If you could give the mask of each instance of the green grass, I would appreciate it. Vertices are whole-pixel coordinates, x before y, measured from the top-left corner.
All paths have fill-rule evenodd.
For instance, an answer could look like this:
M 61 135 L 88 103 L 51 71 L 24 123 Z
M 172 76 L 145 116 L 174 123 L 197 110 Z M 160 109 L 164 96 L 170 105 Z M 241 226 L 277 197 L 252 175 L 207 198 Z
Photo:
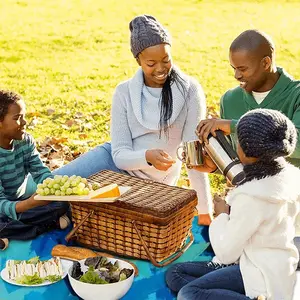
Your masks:
M 136 71 L 137 65 L 130 52 L 128 23 L 135 15 L 145 13 L 153 15 L 168 28 L 173 38 L 172 54 L 175 62 L 180 68 L 200 81 L 207 95 L 207 103 L 210 113 L 218 112 L 219 98 L 228 89 L 236 85 L 228 60 L 228 48 L 232 40 L 242 31 L 251 28 L 257 28 L 265 31 L 272 36 L 277 46 L 277 64 L 283 66 L 295 77 L 300 77 L 300 69 L 297 59 L 300 55 L 299 15 L 300 5 L 299 1 L 238 1 L 154 0 L 150 1 L 140 0 L 117 1 L 113 0 L 29 0 L 25 1 L 3 0 L 0 4 L 0 82 L 2 88 L 14 90 L 24 95 L 27 105 L 29 123 L 33 116 L 37 116 L 39 122 L 32 133 L 38 140 L 44 140 L 46 136 L 68 137 L 73 149 L 84 151 L 109 139 L 110 104 L 114 88 L 119 82 L 128 78 Z M 78 124 L 67 129 L 62 125 L 68 120 L 72 120 L 77 112 L 83 112 L 83 123 L 91 123 L 90 129 Z M 87 133 L 87 146 L 79 149 L 73 140 L 79 140 L 82 133 Z M 55 110 L 54 114 L 48 115 L 47 110 L 51 108 Z

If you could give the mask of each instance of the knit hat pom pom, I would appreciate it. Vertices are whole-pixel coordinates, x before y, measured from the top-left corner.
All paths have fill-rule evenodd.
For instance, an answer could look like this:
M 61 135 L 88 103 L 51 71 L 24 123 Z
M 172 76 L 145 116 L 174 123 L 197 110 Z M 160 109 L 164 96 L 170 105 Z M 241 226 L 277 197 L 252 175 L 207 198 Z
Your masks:
M 289 139 L 284 139 L 283 142 L 283 147 L 285 155 L 286 156 L 288 156 L 292 154 L 295 149 L 295 144 L 297 144 L 293 141 L 287 140 Z

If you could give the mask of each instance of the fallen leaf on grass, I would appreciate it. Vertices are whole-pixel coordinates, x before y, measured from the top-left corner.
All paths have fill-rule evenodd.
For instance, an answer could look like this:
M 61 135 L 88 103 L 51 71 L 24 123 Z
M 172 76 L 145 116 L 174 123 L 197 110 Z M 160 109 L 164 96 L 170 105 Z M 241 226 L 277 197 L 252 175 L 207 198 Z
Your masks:
M 52 170 L 63 166 L 64 164 L 64 160 L 62 159 L 52 159 L 50 160 L 49 161 L 49 166 L 50 170 Z
M 72 144 L 78 146 L 86 146 L 87 144 L 87 142 L 85 141 L 76 140 L 72 140 Z
M 215 117 L 219 118 L 219 111 L 217 107 L 212 105 L 210 106 L 208 105 L 207 107 L 208 115 L 212 116 L 210 117 Z
M 87 134 L 83 133 L 81 134 L 79 134 L 79 138 L 81 139 L 85 139 L 89 136 Z
M 67 120 L 65 123 L 66 126 L 71 127 L 75 124 L 75 120 Z
M 62 152 L 58 152 L 54 151 L 50 153 L 49 152 L 48 158 L 51 159 L 61 159 L 64 155 L 64 153 Z
M 55 113 L 55 110 L 51 108 L 49 108 L 48 110 L 47 108 L 47 113 L 49 116 Z
M 85 123 L 81 126 L 83 126 L 83 128 L 90 130 L 94 127 L 93 126 L 92 123 Z
M 64 137 L 58 138 L 52 137 L 48 137 L 42 142 L 37 142 L 37 147 L 41 158 L 44 163 L 52 170 L 62 166 L 66 163 L 71 161 L 78 157 L 78 156 L 83 153 L 77 150 L 72 151 L 65 143 L 70 143 L 76 146 L 76 141 L 69 141 L 69 139 Z M 87 141 L 82 142 L 77 140 L 77 144 L 80 146 L 87 146 Z
M 83 122 L 83 120 L 79 119 L 74 119 L 74 123 L 78 125 L 82 124 Z
M 40 145 L 41 147 L 45 147 L 49 145 L 60 144 L 66 143 L 68 142 L 68 138 L 62 137 L 63 138 L 47 137 Z
M 74 118 L 81 118 L 85 115 L 81 112 L 76 112 L 74 116 Z
M 26 112 L 26 114 L 27 118 L 36 117 L 42 116 L 41 115 L 41 113 L 36 111 L 34 112 Z
M 34 129 L 35 127 L 39 122 L 39 119 L 38 121 L 37 117 L 34 116 L 33 118 L 27 126 L 28 129 Z

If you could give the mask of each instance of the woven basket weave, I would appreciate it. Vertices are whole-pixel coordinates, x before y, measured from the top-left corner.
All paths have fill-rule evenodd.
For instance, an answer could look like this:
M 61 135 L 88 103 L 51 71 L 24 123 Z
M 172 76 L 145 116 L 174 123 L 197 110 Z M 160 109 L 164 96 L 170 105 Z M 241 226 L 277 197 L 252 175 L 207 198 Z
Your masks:
M 149 260 L 155 265 L 164 266 L 176 259 L 188 248 L 193 241 L 191 233 L 192 220 L 197 202 L 196 191 L 188 190 L 130 176 L 106 170 L 93 175 L 89 178 L 89 182 L 98 182 L 102 186 L 113 183 L 123 186 L 131 186 L 130 190 L 117 199 L 115 203 L 71 202 L 74 229 L 68 236 L 67 240 L 76 232 L 77 242 L 85 246 L 108 251 L 120 255 Z M 189 236 L 189 243 L 186 243 Z

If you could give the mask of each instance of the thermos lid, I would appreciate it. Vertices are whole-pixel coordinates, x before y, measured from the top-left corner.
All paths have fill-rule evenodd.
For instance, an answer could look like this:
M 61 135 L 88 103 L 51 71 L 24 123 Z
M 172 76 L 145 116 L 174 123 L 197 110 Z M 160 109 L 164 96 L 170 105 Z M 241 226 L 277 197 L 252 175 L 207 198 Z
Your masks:
M 244 172 L 241 172 L 239 173 L 233 178 L 231 183 L 234 185 L 236 185 L 240 184 L 245 180 L 245 176 Z

